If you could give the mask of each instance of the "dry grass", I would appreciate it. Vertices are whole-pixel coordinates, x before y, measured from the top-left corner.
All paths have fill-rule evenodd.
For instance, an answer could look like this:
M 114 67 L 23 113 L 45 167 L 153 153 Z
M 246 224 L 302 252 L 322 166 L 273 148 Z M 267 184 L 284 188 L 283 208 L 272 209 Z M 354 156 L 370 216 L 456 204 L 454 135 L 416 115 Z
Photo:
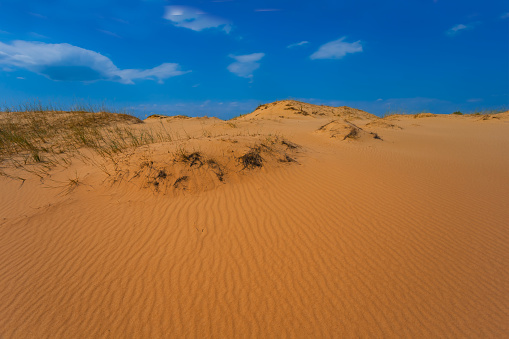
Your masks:
M 127 150 L 148 144 L 172 140 L 172 136 L 163 126 L 157 131 L 150 129 L 134 128 L 133 124 L 144 124 L 141 120 L 125 113 L 65 111 L 43 111 L 36 107 L 28 106 L 26 111 L 5 110 L 0 113 L 0 173 L 7 175 L 1 168 L 19 168 L 37 175 L 41 177 L 56 165 L 64 165 L 70 162 L 73 156 L 84 156 L 82 150 L 86 149 L 90 150 L 104 158 L 114 162 L 116 156 Z
M 259 147 L 256 147 L 251 149 L 243 155 L 238 158 L 239 163 L 243 166 L 243 169 L 252 169 L 263 166 L 263 159 L 261 156 L 261 151 Z
M 204 184 L 211 187 L 225 182 L 230 174 L 240 170 L 257 168 L 267 165 L 295 161 L 285 153 L 298 150 L 299 146 L 276 135 L 266 135 L 243 128 L 225 135 L 232 139 L 231 143 L 238 143 L 237 138 L 251 145 L 252 140 L 256 140 L 245 154 L 232 153 L 234 150 L 223 151 L 222 155 L 216 153 L 207 155 L 197 150 L 189 151 L 184 148 L 188 140 L 204 138 L 196 130 L 189 134 L 182 128 L 172 133 L 168 121 L 162 120 L 146 124 L 136 117 L 122 113 L 100 112 L 83 112 L 79 109 L 63 111 L 51 110 L 43 111 L 48 107 L 36 106 L 26 106 L 24 111 L 17 109 L 5 109 L 0 112 L 0 176 L 23 181 L 35 176 L 46 182 L 55 182 L 54 169 L 68 169 L 75 162 L 95 166 L 108 176 L 104 180 L 112 184 L 126 182 L 139 183 L 141 187 L 150 187 L 158 191 L 167 192 L 168 188 L 185 189 Z M 154 148 L 145 146 L 168 141 L 168 147 L 174 150 L 165 158 L 153 157 L 151 152 Z M 66 193 L 70 193 L 83 184 L 82 179 L 77 176 L 60 183 Z M 218 138 L 219 134 L 207 138 Z M 132 165 L 139 170 L 132 171 Z M 232 122 L 232 128 L 238 127 Z M 214 183 L 209 180 L 213 177 Z

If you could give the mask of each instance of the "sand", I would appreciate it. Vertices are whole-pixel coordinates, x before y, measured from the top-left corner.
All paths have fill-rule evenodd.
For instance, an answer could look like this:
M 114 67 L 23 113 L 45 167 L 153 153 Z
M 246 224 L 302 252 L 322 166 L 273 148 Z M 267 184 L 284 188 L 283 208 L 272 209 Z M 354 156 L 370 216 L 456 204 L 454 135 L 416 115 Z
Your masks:
M 217 119 L 156 117 L 135 128 L 161 129 L 162 124 L 173 131 L 185 131 L 185 137 L 169 142 L 155 143 L 135 149 L 119 163 L 115 179 L 106 175 L 99 165 L 77 159 L 68 167 L 55 167 L 43 179 L 18 171 L 25 181 L 0 176 L 0 338 L 81 338 L 256 337 L 260 338 L 377 337 L 433 338 L 439 337 L 500 338 L 509 336 L 509 112 L 490 116 L 392 116 L 381 120 L 362 111 L 333 108 L 283 101 L 227 123 Z M 245 168 L 237 159 L 255 145 L 266 144 L 270 150 L 261 149 L 262 167 Z M 178 149 L 201 152 L 203 166 L 170 160 Z M 216 160 L 224 175 L 221 181 L 217 168 L 204 160 Z M 355 137 L 346 137 L 345 128 L 359 129 Z M 75 177 L 80 184 L 68 184 Z M 280 161 L 287 156 L 294 161 Z M 167 177 L 158 176 L 163 169 Z

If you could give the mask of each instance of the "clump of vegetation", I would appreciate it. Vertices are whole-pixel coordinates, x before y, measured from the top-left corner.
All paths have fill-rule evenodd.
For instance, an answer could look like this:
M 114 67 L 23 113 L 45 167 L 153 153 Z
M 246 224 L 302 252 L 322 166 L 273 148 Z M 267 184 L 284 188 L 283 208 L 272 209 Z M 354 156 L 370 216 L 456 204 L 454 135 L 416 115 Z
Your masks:
M 181 148 L 177 150 L 177 154 L 176 155 L 175 160 L 179 162 L 187 163 L 190 167 L 197 166 L 198 168 L 202 166 L 203 164 L 202 158 L 203 158 L 201 153 L 197 152 L 187 153 L 187 151 Z
M 414 114 L 414 118 L 422 118 L 431 117 L 435 117 L 436 115 L 432 113 L 428 113 L 422 112 L 424 113 L 420 113 Z
M 499 107 L 501 108 L 491 109 L 476 110 L 470 113 L 472 115 L 477 115 L 475 116 L 482 115 L 491 115 L 499 113 L 501 113 L 509 111 L 509 108 L 505 107 Z
M 460 111 L 456 111 L 451 114 L 458 115 L 462 115 L 464 114 Z
M 189 166 L 191 167 L 196 166 L 200 167 L 203 165 L 202 156 L 200 152 L 192 152 L 188 157 Z
M 219 164 L 213 159 L 208 159 L 207 162 L 208 167 L 214 172 L 219 180 L 219 181 L 223 182 L 224 180 L 224 172 Z
M 290 155 L 285 154 L 283 158 L 278 160 L 280 161 L 279 162 L 289 163 L 296 162 L 297 162 L 296 160 L 289 156 Z
M 308 116 L 311 115 L 307 112 L 303 110 L 299 110 L 301 111 L 297 111 L 296 114 L 305 115 L 303 116 Z
M 165 170 L 163 169 L 164 170 L 159 170 L 158 175 L 157 173 L 156 179 L 163 179 L 163 180 L 167 178 L 168 175 L 167 174 Z
M 144 123 L 137 117 L 128 114 L 100 110 L 104 108 L 84 105 L 77 105 L 65 110 L 55 105 L 46 105 L 36 102 L 12 107 L 4 107 L 0 113 L 0 164 L 5 165 L 9 168 L 17 168 L 36 175 L 42 178 L 55 166 L 69 164 L 72 157 L 77 156 L 86 161 L 97 162 L 90 157 L 90 153 L 84 153 L 82 149 L 88 149 L 108 161 L 113 161 L 116 169 L 118 160 L 116 156 L 129 149 L 156 142 L 172 141 L 172 135 L 163 127 L 154 133 L 153 129 L 136 128 L 131 125 L 140 125 Z M 105 166 L 100 164 L 101 170 L 110 175 Z
M 359 129 L 354 127 L 352 127 L 349 133 L 346 135 L 345 136 L 343 140 L 346 140 L 347 138 L 352 139 L 356 139 L 360 136 L 359 133 Z
M 299 146 L 296 144 L 286 140 L 282 140 L 281 143 L 281 144 L 285 146 L 289 149 L 297 149 Z
M 248 169 L 261 168 L 263 165 L 263 159 L 260 154 L 261 152 L 259 147 L 254 147 L 256 148 L 252 148 L 246 153 L 237 159 L 243 167 L 243 169 Z
M 182 185 L 188 181 L 189 177 L 187 176 L 182 176 L 178 178 L 177 178 L 173 185 L 175 187 L 173 188 L 178 188 Z
M 65 186 L 63 193 L 67 194 L 66 195 L 71 193 L 75 189 L 82 184 L 82 183 L 76 171 L 74 178 L 70 178 Z
M 240 114 L 236 116 L 231 119 L 230 120 L 230 121 L 235 120 L 242 117 L 247 115 L 248 114 L 250 113 L 243 113 L 241 114 Z

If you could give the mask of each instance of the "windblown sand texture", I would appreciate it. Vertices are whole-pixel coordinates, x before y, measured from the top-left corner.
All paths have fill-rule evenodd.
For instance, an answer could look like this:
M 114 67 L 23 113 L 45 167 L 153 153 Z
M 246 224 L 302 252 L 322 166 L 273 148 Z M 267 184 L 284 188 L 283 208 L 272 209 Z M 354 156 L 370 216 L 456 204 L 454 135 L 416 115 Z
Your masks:
M 45 168 L 45 153 L 39 162 L 4 152 L 0 182 L 0 338 L 232 338 L 247 337 L 270 338 L 372 337 L 401 338 L 508 338 L 509 334 L 509 112 L 488 116 L 396 115 L 380 119 L 368 113 L 345 107 L 337 108 L 287 101 L 264 105 L 248 115 L 227 122 L 212 118 L 154 117 L 141 124 L 128 124 L 119 119 L 109 125 L 161 136 L 110 155 L 97 153 L 86 147 L 51 155 L 52 159 L 68 157 Z M 260 155 L 261 167 L 254 157 L 244 157 L 249 152 Z

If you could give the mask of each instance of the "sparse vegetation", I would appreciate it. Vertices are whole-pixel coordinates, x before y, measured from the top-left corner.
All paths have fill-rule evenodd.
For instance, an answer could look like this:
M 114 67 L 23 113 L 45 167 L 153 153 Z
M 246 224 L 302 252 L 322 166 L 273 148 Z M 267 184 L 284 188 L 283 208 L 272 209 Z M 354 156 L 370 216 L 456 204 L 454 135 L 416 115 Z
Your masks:
M 291 142 L 286 140 L 282 140 L 281 143 L 283 145 L 290 149 L 295 149 L 299 147 L 297 144 Z
M 285 110 L 293 110 L 297 111 L 298 109 L 294 107 L 289 104 L 287 104 L 287 108 L 286 106 Z
M 196 152 L 188 153 L 185 149 L 181 148 L 179 148 L 176 153 L 175 157 L 175 161 L 181 162 L 185 163 L 189 165 L 189 167 L 197 166 L 198 168 L 202 166 L 203 165 L 202 156 L 200 152 Z
M 352 127 L 349 133 L 345 136 L 343 140 L 350 139 L 357 139 L 359 136 L 359 129 L 355 127 Z
M 142 120 L 130 115 L 105 112 L 81 112 L 85 107 L 75 107 L 73 111 L 42 111 L 48 107 L 40 105 L 30 105 L 21 106 L 28 111 L 20 111 L 13 109 L 4 110 L 0 115 L 0 166 L 4 167 L 9 164 L 15 168 L 20 168 L 42 177 L 52 168 L 57 165 L 67 165 L 72 157 L 91 158 L 81 150 L 88 149 L 106 159 L 116 162 L 115 156 L 129 149 L 156 142 L 172 140 L 170 133 L 163 127 L 155 133 L 153 129 L 133 128 L 133 124 L 143 125 Z M 28 168 L 32 164 L 41 164 L 36 168 Z
M 174 188 L 178 188 L 186 182 L 188 181 L 189 177 L 187 176 L 180 176 L 182 177 L 177 178 L 173 185 Z
M 280 162 L 295 162 L 292 152 L 299 146 L 275 134 L 264 135 L 259 131 L 250 131 L 245 128 L 240 129 L 235 122 L 227 122 L 228 126 L 239 129 L 236 133 L 221 134 L 229 137 L 229 144 L 247 143 L 254 138 L 257 142 L 246 153 L 240 156 L 226 146 L 221 159 L 210 157 L 198 150 L 187 151 L 185 146 L 189 140 L 203 138 L 201 131 L 193 130 L 189 133 L 179 126 L 179 131 L 171 132 L 169 120 L 163 120 L 146 123 L 135 117 L 124 113 L 99 112 L 84 112 L 86 106 L 76 107 L 72 110 L 58 111 L 56 106 L 45 106 L 38 104 L 24 106 L 28 110 L 22 111 L 16 108 L 3 109 L 0 113 L 0 176 L 23 181 L 34 175 L 49 183 L 54 182 L 52 169 L 59 168 L 64 169 L 76 162 L 96 167 L 107 175 L 106 181 L 115 185 L 124 182 L 137 183 L 141 187 L 150 188 L 158 192 L 167 193 L 169 188 L 181 189 L 194 188 L 197 183 L 204 183 L 208 188 L 226 181 L 226 174 L 241 170 L 259 168 L 267 164 L 275 165 Z M 168 157 L 152 156 L 155 150 L 160 151 L 161 147 L 153 147 L 149 145 L 162 142 L 171 142 Z M 83 182 L 77 177 L 62 183 L 70 193 Z M 213 131 L 204 122 L 201 130 Z M 216 138 L 222 135 L 212 135 L 209 131 L 209 138 Z M 26 172 L 28 176 L 20 175 Z
M 456 111 L 451 114 L 458 115 L 462 115 L 464 114 L 460 111 Z
M 256 148 L 252 148 L 246 153 L 237 159 L 243 167 L 243 169 L 250 169 L 259 168 L 263 166 L 263 159 L 260 154 L 261 152 L 259 147 L 254 147 Z
M 76 177 L 68 179 L 68 181 L 65 187 L 64 192 L 66 194 L 70 194 L 75 189 L 82 184 L 77 172 L 76 171 L 75 176 Z
M 288 155 L 286 153 L 282 159 L 279 159 L 279 162 L 283 162 L 290 163 L 295 162 L 297 161 Z
M 167 174 L 165 170 L 159 170 L 159 171 L 156 177 L 158 179 L 166 179 L 168 175 Z
M 233 121 L 244 116 L 248 115 L 250 113 L 244 113 L 240 114 L 236 116 L 229 120 L 232 121 Z
M 224 172 L 220 165 L 213 159 L 208 159 L 207 162 L 208 167 L 214 172 L 219 180 L 219 181 L 223 182 L 225 173 Z
M 478 109 L 468 114 L 472 115 L 491 115 L 505 112 L 509 111 L 509 108 L 507 107 L 499 107 L 501 108 L 489 109 L 484 109 L 480 110 Z

